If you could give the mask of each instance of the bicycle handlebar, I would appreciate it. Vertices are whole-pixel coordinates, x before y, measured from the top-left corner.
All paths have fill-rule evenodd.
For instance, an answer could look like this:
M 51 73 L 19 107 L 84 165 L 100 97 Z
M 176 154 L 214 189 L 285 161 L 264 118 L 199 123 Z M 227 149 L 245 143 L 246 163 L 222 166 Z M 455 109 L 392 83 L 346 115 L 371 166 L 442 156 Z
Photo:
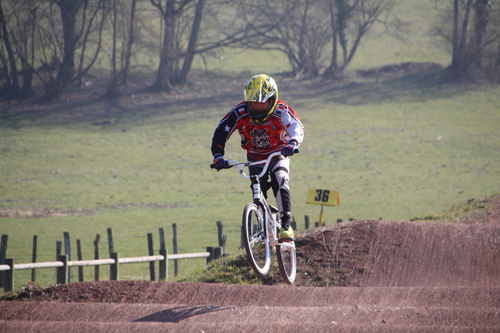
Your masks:
M 240 174 L 246 179 L 250 179 L 250 176 L 248 176 L 244 173 L 243 169 L 244 167 L 248 167 L 253 165 L 264 164 L 262 171 L 258 176 L 258 178 L 261 178 L 265 174 L 270 163 L 272 159 L 276 156 L 281 155 L 281 151 L 279 151 L 269 155 L 267 159 L 260 161 L 249 162 L 241 163 L 235 160 L 228 160 L 229 163 L 231 163 L 227 169 L 231 168 L 235 166 L 239 169 Z M 296 154 L 300 152 L 300 151 L 297 147 L 294 151 L 294 154 Z M 210 168 L 214 169 L 216 164 L 212 164 L 211 163 Z

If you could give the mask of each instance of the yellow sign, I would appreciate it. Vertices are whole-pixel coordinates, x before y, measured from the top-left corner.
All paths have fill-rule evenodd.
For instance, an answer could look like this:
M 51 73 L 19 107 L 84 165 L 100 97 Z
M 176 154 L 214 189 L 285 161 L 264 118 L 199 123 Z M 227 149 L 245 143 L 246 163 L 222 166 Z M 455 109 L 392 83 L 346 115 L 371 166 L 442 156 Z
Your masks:
M 340 204 L 339 192 L 335 190 L 321 189 L 312 189 L 311 187 L 308 191 L 306 202 L 308 204 L 312 204 L 326 206 L 336 206 Z

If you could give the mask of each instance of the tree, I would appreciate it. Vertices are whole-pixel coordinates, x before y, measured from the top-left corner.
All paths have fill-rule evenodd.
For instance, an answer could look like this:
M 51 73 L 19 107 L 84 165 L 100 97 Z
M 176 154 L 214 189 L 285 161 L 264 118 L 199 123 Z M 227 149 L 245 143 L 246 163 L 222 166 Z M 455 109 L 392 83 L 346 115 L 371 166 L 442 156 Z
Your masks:
M 179 50 L 176 46 L 176 34 L 177 22 L 187 5 L 194 0 L 150 0 L 152 5 L 157 8 L 161 15 L 164 27 L 163 30 L 163 39 L 161 47 L 159 65 L 156 76 L 156 80 L 152 86 L 152 91 L 169 91 L 173 75 L 176 62 L 179 55 L 177 51 Z
M 9 30 L 7 26 L 7 21 L 3 9 L 1 0 L 0 1 L 0 16 L 1 32 L 3 44 L 7 53 L 8 59 L 2 59 L 5 65 L 4 70 L 7 75 L 6 85 L 7 91 L 12 91 L 16 94 L 19 94 L 20 88 L 17 73 L 16 59 L 14 53 L 11 43 L 9 35 Z
M 394 8 L 397 2 L 396 0 L 329 0 L 330 24 L 331 28 L 332 44 L 333 44 L 330 63 L 324 73 L 325 76 L 337 78 L 342 76 L 343 72 L 353 59 L 361 41 L 370 30 L 374 24 L 378 23 L 387 26 L 399 27 L 399 21 L 391 16 Z M 341 55 L 338 51 L 340 45 Z
M 46 90 L 47 98 L 57 98 L 62 87 L 71 83 L 81 84 L 82 77 L 88 72 L 98 58 L 101 48 L 104 24 L 110 9 L 107 5 L 108 0 L 48 0 L 43 2 L 43 17 L 39 22 L 40 36 L 40 46 L 42 57 L 41 63 L 50 64 L 49 68 L 57 71 L 55 78 L 51 70 L 39 76 L 44 83 Z M 54 7 L 59 8 L 60 20 L 58 18 Z
M 101 51 L 106 20 L 111 10 L 111 9 L 108 5 L 110 0 L 94 0 L 87 5 L 81 16 L 81 34 L 79 35 L 76 50 L 79 53 L 77 71 L 75 75 L 75 78 L 77 85 L 81 85 L 83 76 L 85 76 L 93 66 L 99 56 Z
M 242 0 L 239 4 L 242 14 L 249 26 L 253 28 L 257 36 L 244 42 L 244 46 L 272 50 L 279 50 L 287 56 L 294 75 L 300 75 L 319 76 L 321 67 L 326 67 L 324 75 L 330 77 L 341 77 L 343 72 L 352 60 L 362 40 L 376 22 L 387 26 L 399 21 L 392 19 L 393 10 L 397 0 L 268 0 L 263 3 L 253 0 Z M 328 66 L 322 64 L 330 46 L 330 62 Z
M 77 46 L 77 42 L 81 35 L 81 28 L 79 32 L 77 29 L 76 24 L 79 12 L 82 8 L 88 6 L 89 0 L 54 0 L 54 3 L 59 7 L 61 16 L 63 37 L 63 57 L 60 66 L 59 76 L 62 84 L 66 84 L 70 83 L 74 76 L 75 72 L 75 53 Z
M 116 94 L 117 80 L 117 71 L 116 56 L 117 50 L 116 52 L 117 30 L 117 18 L 118 14 L 117 9 L 117 0 L 111 0 L 112 2 L 112 41 L 111 62 L 112 72 L 111 77 L 111 81 L 110 85 L 108 89 L 108 95 L 112 96 Z
M 245 21 L 251 32 L 246 39 L 241 41 L 241 47 L 265 50 L 277 50 L 285 54 L 292 68 L 292 74 L 297 75 L 302 74 L 316 76 L 319 71 L 319 61 L 323 50 L 329 39 L 327 16 L 324 15 L 323 0 L 294 0 L 288 1 L 284 0 L 278 1 L 267 0 L 263 3 L 259 1 L 243 0 L 238 5 L 240 15 Z
M 137 0 L 133 0 L 128 8 L 129 0 L 110 0 L 110 27 L 112 38 L 111 45 L 112 43 L 110 60 L 111 66 L 111 77 L 110 84 L 108 88 L 108 94 L 112 96 L 117 93 L 118 87 L 126 84 L 131 66 L 131 60 L 133 53 L 133 48 L 136 36 L 136 20 Z
M 132 0 L 130 8 L 130 13 L 127 38 L 124 39 L 124 43 L 126 43 L 124 55 L 124 63 L 120 77 L 119 81 L 119 85 L 123 85 L 127 83 L 129 70 L 130 70 L 130 65 L 132 54 L 132 47 L 134 43 L 135 39 L 136 10 L 137 0 Z
M 491 1 L 485 0 L 467 0 L 463 1 L 455 0 L 436 0 L 436 7 L 439 11 L 441 17 L 432 30 L 434 36 L 445 41 L 451 51 L 451 63 L 449 68 L 456 78 L 462 81 L 484 79 L 494 82 L 500 82 L 500 1 L 496 0 Z
M 199 0 L 150 0 L 153 5 L 161 14 L 163 25 L 163 36 L 160 54 L 160 59 L 155 81 L 152 87 L 152 91 L 168 91 L 172 85 L 183 85 L 187 83 L 187 79 L 195 56 L 205 54 L 217 48 L 235 44 L 246 38 L 249 28 L 245 26 L 237 25 L 231 26 L 230 32 L 220 30 L 218 35 L 209 37 L 206 33 L 208 25 L 213 24 L 213 17 L 217 17 L 221 11 L 227 11 L 229 7 L 235 5 L 234 1 L 224 0 L 215 1 Z M 211 15 L 204 15 L 205 10 L 210 2 Z M 205 41 L 200 43 L 200 34 Z
M 40 44 L 39 32 L 40 32 L 40 15 L 43 4 L 28 0 L 5 0 L 0 5 L 0 22 L 2 22 L 2 40 L 5 45 L 6 55 L 2 54 L 0 58 L 2 62 L 10 64 L 10 72 L 6 71 L 8 79 L 6 83 L 6 87 L 13 92 L 12 97 L 26 97 L 32 94 L 32 86 L 33 78 L 36 73 L 35 65 L 36 57 Z M 17 71 L 20 66 L 20 72 Z
M 183 85 L 187 83 L 188 74 L 191 69 L 192 64 L 196 53 L 196 47 L 202 19 L 203 15 L 203 11 L 206 1 L 207 0 L 198 0 L 195 12 L 188 45 L 185 58 L 180 73 L 176 77 L 176 83 Z

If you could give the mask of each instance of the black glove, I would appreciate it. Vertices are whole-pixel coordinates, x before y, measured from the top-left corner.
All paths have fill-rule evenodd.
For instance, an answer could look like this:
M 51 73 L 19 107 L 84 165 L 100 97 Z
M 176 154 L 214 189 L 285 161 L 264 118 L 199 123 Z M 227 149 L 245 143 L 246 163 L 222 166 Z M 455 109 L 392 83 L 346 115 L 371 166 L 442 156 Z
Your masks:
M 297 142 L 295 141 L 289 141 L 287 145 L 288 146 L 283 147 L 281 154 L 286 157 L 288 157 L 294 155 L 294 150 L 295 150 L 297 146 Z
M 222 169 L 226 169 L 229 168 L 229 164 L 227 160 L 224 158 L 222 154 L 215 154 L 214 157 L 213 163 L 216 170 L 219 171 Z

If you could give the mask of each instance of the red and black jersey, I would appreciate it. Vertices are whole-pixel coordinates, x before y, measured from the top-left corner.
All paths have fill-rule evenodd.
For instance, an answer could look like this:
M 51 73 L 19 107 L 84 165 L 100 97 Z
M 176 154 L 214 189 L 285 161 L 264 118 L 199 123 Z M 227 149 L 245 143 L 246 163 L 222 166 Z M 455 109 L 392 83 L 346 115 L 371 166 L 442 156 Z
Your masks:
M 298 116 L 292 108 L 282 101 L 278 101 L 274 112 L 270 115 L 266 121 L 258 125 L 253 121 L 246 108 L 246 102 L 242 102 L 226 114 L 215 130 L 211 148 L 213 155 L 218 154 L 224 154 L 224 150 L 226 142 L 235 130 L 238 130 L 241 138 L 241 144 L 242 148 L 247 150 L 248 157 L 254 160 L 261 160 L 267 158 L 268 155 L 274 152 L 279 151 L 291 140 L 296 140 L 299 146 L 303 140 L 304 128 Z

